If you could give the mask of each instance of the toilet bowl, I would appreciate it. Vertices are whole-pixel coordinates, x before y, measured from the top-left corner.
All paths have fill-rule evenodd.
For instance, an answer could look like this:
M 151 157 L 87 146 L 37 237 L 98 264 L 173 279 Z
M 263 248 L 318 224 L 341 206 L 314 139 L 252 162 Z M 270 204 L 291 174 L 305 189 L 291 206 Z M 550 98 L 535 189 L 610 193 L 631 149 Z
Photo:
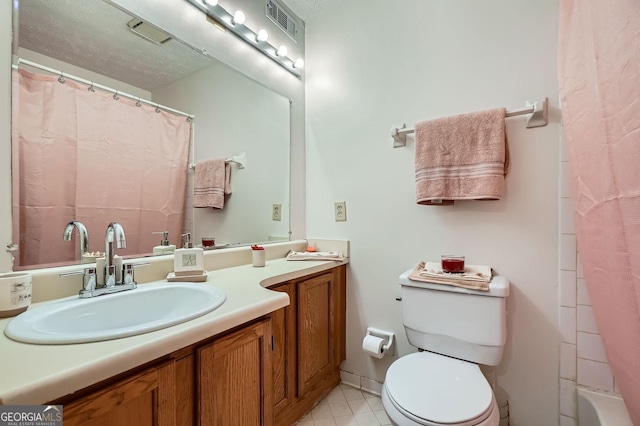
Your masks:
M 429 352 L 418 352 L 403 357 L 395 361 L 388 369 L 381 393 L 382 401 L 386 412 L 393 423 L 400 426 L 412 426 L 416 425 L 431 426 L 497 426 L 499 422 L 499 410 L 492 389 L 477 364 Z

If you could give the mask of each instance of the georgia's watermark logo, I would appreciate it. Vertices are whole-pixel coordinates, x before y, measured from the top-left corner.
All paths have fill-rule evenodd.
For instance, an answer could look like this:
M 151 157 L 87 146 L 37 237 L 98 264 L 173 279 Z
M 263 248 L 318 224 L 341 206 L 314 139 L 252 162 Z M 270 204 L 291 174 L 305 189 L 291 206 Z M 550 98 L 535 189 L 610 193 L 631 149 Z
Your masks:
M 63 410 L 62 405 L 7 405 L 5 406 L 0 406 L 0 426 L 62 426 L 63 422 Z

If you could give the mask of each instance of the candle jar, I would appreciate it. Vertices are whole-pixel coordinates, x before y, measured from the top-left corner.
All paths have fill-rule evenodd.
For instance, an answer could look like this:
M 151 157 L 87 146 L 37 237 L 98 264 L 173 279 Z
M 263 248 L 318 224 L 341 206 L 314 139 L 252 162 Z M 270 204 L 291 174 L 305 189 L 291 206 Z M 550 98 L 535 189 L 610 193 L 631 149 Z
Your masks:
M 202 237 L 201 243 L 203 248 L 211 248 L 215 246 L 215 238 L 211 237 Z
M 465 256 L 447 255 L 441 255 L 441 264 L 443 272 L 448 273 L 463 273 L 465 265 Z
M 264 267 L 266 262 L 266 252 L 263 247 L 254 245 L 253 247 L 252 245 L 252 265 L 255 267 Z

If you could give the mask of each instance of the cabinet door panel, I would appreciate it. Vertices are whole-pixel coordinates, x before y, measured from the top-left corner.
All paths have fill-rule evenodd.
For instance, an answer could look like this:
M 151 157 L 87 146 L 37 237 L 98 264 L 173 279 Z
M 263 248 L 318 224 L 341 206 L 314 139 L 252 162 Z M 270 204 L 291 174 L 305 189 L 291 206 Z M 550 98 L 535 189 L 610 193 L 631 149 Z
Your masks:
M 175 361 L 176 375 L 176 426 L 193 426 L 195 423 L 195 407 L 196 395 L 195 372 L 195 364 L 194 355 L 190 354 Z
M 333 366 L 333 348 L 331 337 L 334 321 L 332 317 L 332 298 L 334 290 L 334 283 L 333 274 L 328 273 L 309 280 L 299 282 L 297 287 L 298 299 L 298 386 L 299 397 L 303 395 L 328 374 Z
M 287 293 L 290 299 L 290 305 L 272 313 L 273 356 L 274 406 L 274 415 L 278 416 L 281 411 L 285 409 L 295 400 L 296 378 L 296 321 L 295 284 L 291 283 L 287 283 L 271 288 L 272 290 Z
M 263 321 L 221 338 L 208 345 L 198 349 L 199 381 L 199 423 L 204 426 L 227 425 L 249 426 L 271 425 L 273 420 L 271 392 L 272 392 L 270 353 L 270 321 Z
M 335 346 L 335 354 L 334 365 L 339 371 L 340 363 L 346 359 L 346 265 L 336 267 L 334 278 L 336 281 L 334 287 L 335 292 L 333 296 L 334 309 L 332 315 L 334 319 L 334 328 L 332 340 Z
M 119 425 L 125 424 L 171 426 L 175 425 L 174 394 L 174 365 L 171 363 L 163 366 L 147 370 L 109 386 L 103 390 L 95 392 L 65 405 L 63 410 L 65 426 L 85 425 L 96 426 Z

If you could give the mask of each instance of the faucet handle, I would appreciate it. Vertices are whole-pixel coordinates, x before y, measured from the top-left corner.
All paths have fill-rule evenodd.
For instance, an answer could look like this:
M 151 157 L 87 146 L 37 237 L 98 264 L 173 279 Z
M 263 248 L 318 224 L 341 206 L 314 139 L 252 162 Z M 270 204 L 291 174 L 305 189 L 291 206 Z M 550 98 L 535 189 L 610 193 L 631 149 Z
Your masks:
M 70 276 L 81 275 L 85 274 L 85 270 L 76 270 L 78 271 L 74 271 L 64 272 L 59 274 L 60 277 L 65 277 Z
M 83 270 L 72 271 L 68 272 L 60 273 L 59 276 L 64 277 L 78 275 L 83 275 L 83 287 L 80 293 L 87 291 L 91 291 L 95 290 L 97 277 L 96 276 L 96 268 L 90 267 L 92 268 L 86 268 Z
M 134 268 L 150 265 L 150 262 L 141 262 L 139 263 L 127 263 L 123 265 L 123 277 L 122 284 L 130 284 L 135 283 L 134 274 Z
M 110 265 L 105 271 L 105 287 L 110 288 L 116 285 L 116 278 L 115 267 L 114 265 Z
M 83 283 L 83 289 L 86 291 L 94 291 L 97 286 L 97 279 L 96 268 L 86 268 L 84 272 Z
M 134 280 L 134 276 L 133 265 L 131 264 L 124 264 L 123 269 L 123 281 L 122 279 L 123 284 L 131 284 L 135 282 Z

